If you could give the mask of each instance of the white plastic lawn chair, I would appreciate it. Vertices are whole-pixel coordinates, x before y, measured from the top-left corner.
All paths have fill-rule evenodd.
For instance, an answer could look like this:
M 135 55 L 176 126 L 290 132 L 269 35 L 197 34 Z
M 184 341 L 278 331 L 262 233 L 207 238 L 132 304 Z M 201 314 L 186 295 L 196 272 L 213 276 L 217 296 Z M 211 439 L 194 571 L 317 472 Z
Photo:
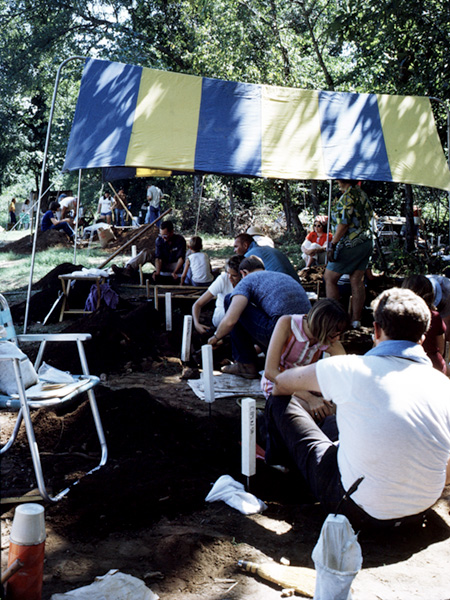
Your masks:
M 87 393 L 101 449 L 100 463 L 86 474 L 90 474 L 106 464 L 107 458 L 107 445 L 93 389 L 99 382 L 99 377 L 90 375 L 83 343 L 91 338 L 90 334 L 81 333 L 41 334 L 16 334 L 7 300 L 0 293 L 0 366 L 3 372 L 9 369 L 14 392 L 0 393 L 0 410 L 18 412 L 14 430 L 8 441 L 0 450 L 0 454 L 6 453 L 13 445 L 17 437 L 22 421 L 24 422 L 39 491 L 45 501 L 54 503 L 64 497 L 78 480 L 53 497 L 47 491 L 43 474 L 39 450 L 31 417 L 30 411 L 41 408 L 50 409 L 64 404 L 86 391 Z M 27 388 L 30 377 L 34 377 L 42 362 L 47 342 L 76 342 L 83 375 L 73 376 L 74 382 L 57 386 L 52 392 L 52 386 L 46 386 L 38 380 L 37 385 Z M 36 342 L 40 344 L 34 368 L 26 356 L 18 348 L 19 342 Z

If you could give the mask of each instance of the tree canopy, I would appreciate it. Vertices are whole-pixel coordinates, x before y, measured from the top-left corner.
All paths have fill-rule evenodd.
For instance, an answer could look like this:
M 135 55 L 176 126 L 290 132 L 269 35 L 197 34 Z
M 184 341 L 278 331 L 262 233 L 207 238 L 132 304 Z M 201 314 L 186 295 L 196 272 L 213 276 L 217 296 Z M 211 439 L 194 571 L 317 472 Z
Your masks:
M 60 63 L 70 55 L 89 56 L 167 70 L 230 80 L 314 89 L 436 96 L 449 102 L 450 65 L 447 49 L 450 31 L 450 6 L 434 0 L 295 0 L 289 2 L 274 0 L 105 0 L 68 2 L 64 0 L 0 0 L 0 123 L 2 134 L 0 153 L 0 191 L 13 183 L 20 173 L 29 173 L 35 186 L 39 177 L 55 76 Z M 81 65 L 74 61 L 64 69 L 54 117 L 48 170 L 50 179 L 58 173 L 63 161 L 81 75 Z M 286 190 L 284 185 L 266 184 L 275 202 L 282 206 L 286 201 Z M 299 208 L 304 199 L 304 186 L 290 183 L 289 198 Z M 442 139 L 445 144 L 446 112 L 437 106 L 436 116 Z M 233 189 L 246 203 L 248 184 L 234 182 Z M 250 183 L 250 198 L 259 198 L 262 183 Z M 381 203 L 386 189 L 381 185 L 376 190 Z M 313 190 L 313 199 L 322 197 L 320 184 L 317 192 Z

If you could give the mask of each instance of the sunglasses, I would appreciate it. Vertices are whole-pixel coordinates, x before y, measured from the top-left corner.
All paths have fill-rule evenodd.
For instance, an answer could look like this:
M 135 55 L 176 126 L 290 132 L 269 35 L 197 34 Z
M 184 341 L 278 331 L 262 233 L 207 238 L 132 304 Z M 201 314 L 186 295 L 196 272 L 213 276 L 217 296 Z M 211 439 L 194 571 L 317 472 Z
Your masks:
M 323 224 L 321 223 L 314 223 L 314 227 L 323 227 Z

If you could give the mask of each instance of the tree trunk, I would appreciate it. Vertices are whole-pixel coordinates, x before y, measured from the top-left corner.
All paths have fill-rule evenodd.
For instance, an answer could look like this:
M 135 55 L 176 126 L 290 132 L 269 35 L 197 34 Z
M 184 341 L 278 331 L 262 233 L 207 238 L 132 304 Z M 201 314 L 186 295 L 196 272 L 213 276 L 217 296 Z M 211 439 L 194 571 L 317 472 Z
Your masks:
M 318 215 L 320 211 L 320 205 L 317 190 L 317 181 L 315 180 L 311 180 L 311 201 L 313 209 L 314 216 Z
M 412 186 L 409 184 L 405 184 L 404 188 L 405 192 L 405 216 L 406 220 L 405 243 L 405 248 L 408 252 L 412 252 L 415 250 L 414 233 L 413 199 Z
M 292 204 L 292 199 L 289 185 L 289 181 L 283 181 L 283 190 L 282 201 L 285 214 L 286 218 L 287 227 L 287 231 L 290 232 L 294 230 L 296 235 L 301 242 L 305 239 L 306 233 L 299 219 L 297 211 Z

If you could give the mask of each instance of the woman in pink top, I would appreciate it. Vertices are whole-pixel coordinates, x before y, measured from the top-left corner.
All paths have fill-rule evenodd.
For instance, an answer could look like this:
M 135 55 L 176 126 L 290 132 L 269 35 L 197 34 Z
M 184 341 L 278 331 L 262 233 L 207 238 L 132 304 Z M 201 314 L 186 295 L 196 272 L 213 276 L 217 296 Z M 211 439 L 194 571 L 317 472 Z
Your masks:
M 350 323 L 349 316 L 338 301 L 331 299 L 323 299 L 316 302 L 307 315 L 287 315 L 280 317 L 273 332 L 267 352 L 264 375 L 261 381 L 261 387 L 267 399 L 271 395 L 274 379 L 279 373 L 291 368 L 316 362 L 325 350 L 330 355 L 345 354 L 345 350 L 339 340 L 341 334 L 349 328 Z M 315 418 L 319 420 L 331 414 L 333 409 L 324 399 L 311 393 L 306 393 L 304 398 L 300 399 L 304 407 Z

